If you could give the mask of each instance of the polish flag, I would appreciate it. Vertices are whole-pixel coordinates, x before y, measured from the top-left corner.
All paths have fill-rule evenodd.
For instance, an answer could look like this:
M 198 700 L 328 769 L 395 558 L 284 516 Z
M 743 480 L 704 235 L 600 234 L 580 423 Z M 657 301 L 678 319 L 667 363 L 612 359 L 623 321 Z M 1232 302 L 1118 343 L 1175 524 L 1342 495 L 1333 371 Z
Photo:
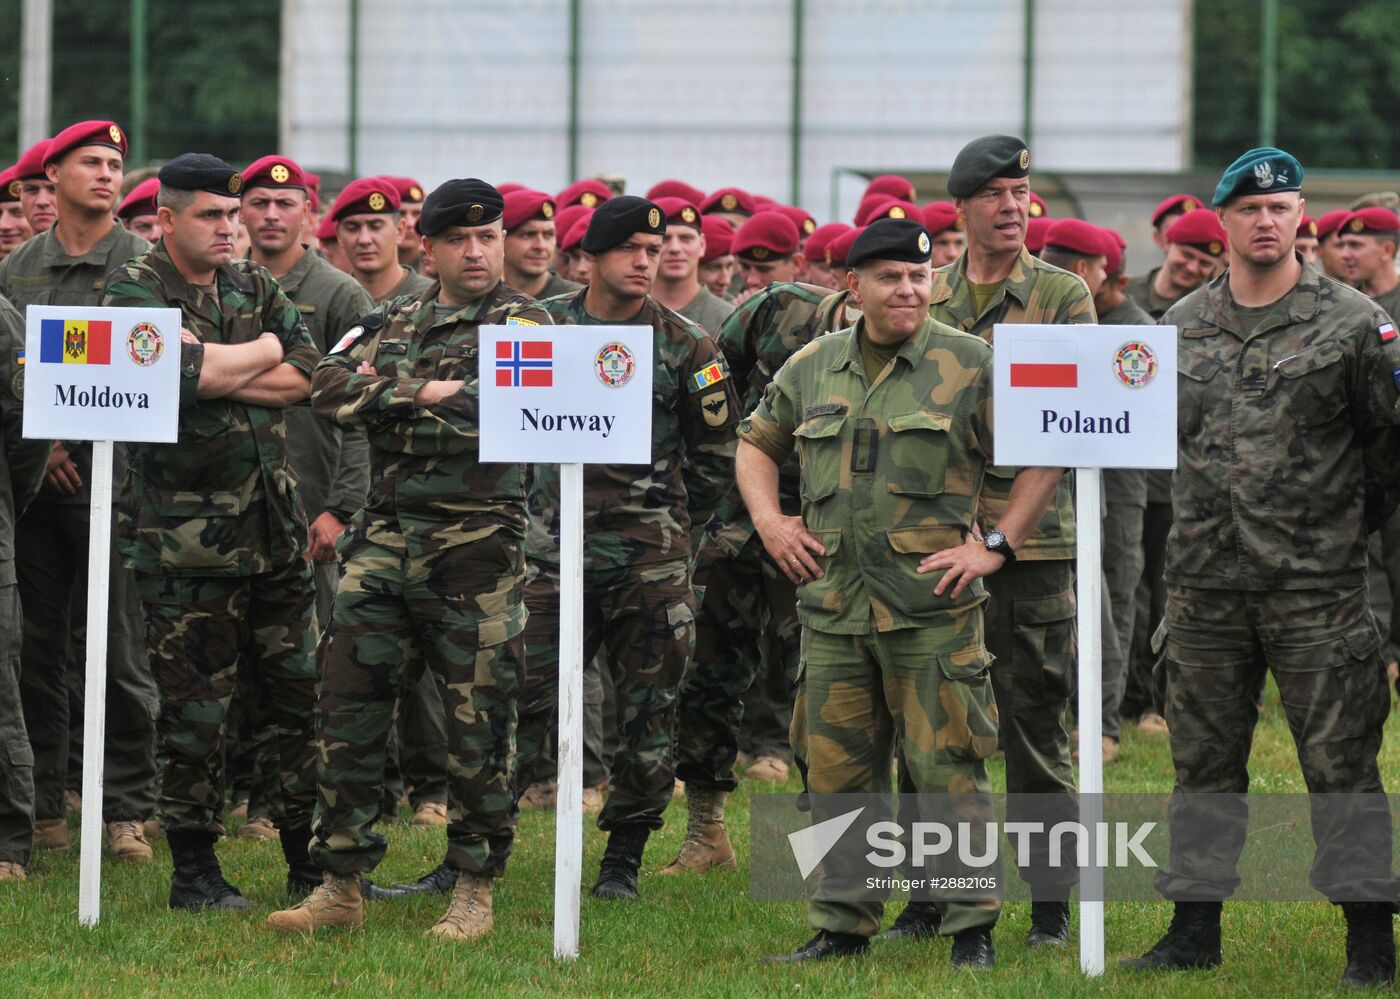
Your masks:
M 1010 370 L 1010 386 L 1014 388 L 1077 388 L 1078 382 L 1077 344 L 1073 341 L 1047 342 L 1014 342 Z

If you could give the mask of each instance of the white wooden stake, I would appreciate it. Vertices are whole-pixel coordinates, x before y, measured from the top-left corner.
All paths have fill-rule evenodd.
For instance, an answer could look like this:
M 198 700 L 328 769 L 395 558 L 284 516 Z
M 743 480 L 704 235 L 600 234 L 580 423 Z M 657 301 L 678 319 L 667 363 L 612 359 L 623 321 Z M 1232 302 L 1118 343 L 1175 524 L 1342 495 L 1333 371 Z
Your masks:
M 100 918 L 101 852 L 108 636 L 108 623 L 113 475 L 113 442 L 95 440 L 92 444 L 92 465 L 86 647 L 86 681 L 84 703 L 84 730 L 79 895 L 79 923 L 85 926 L 96 926 Z
M 1080 467 L 1076 472 L 1076 490 L 1079 768 L 1080 823 L 1090 834 L 1089 865 L 1082 871 L 1080 886 L 1080 965 L 1085 975 L 1096 978 L 1104 973 L 1105 959 L 1104 910 L 1104 870 L 1096 864 L 1098 851 L 1092 842 L 1103 816 L 1102 699 L 1102 654 L 1101 469 Z
M 583 833 L 582 795 L 583 781 L 583 463 L 560 464 L 560 592 L 558 760 L 557 777 L 554 936 L 554 958 L 575 960 L 579 951 L 580 906 Z

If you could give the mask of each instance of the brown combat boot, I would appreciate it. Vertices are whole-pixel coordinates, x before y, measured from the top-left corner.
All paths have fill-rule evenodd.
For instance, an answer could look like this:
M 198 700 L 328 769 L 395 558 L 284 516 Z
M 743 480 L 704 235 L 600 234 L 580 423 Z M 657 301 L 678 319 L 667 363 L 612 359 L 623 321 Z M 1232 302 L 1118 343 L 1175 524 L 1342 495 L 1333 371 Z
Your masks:
M 267 816 L 261 815 L 255 815 L 239 828 L 236 835 L 240 838 L 255 838 L 267 840 L 279 840 L 279 834 L 271 819 Z
M 464 872 L 459 873 L 447 912 L 428 930 L 427 934 L 444 940 L 469 941 L 483 937 L 490 933 L 494 925 L 492 891 L 492 879 Z
M 532 783 L 521 796 L 519 802 L 519 807 L 521 811 L 536 810 L 552 810 L 556 807 L 558 792 L 558 784 L 553 778 Z
M 16 862 L 10 861 L 0 861 L 0 882 L 13 881 L 23 882 L 27 880 L 27 876 L 24 866 Z
M 727 798 L 727 792 L 692 787 L 687 790 L 688 824 L 685 838 L 675 859 L 659 872 L 664 875 L 687 873 L 703 873 L 712 869 L 737 869 L 737 859 L 724 827 L 724 805 Z
M 414 827 L 436 827 L 440 828 L 448 826 L 447 805 L 443 802 L 428 801 L 419 804 L 416 808 L 409 824 Z
M 268 927 L 277 932 L 288 934 L 299 933 L 311 936 L 317 929 L 328 928 L 354 929 L 363 923 L 363 905 L 358 874 L 340 875 L 325 871 L 323 883 L 293 907 L 270 914 L 267 921 Z
M 153 851 L 145 836 L 142 822 L 136 820 L 108 822 L 105 827 L 108 854 L 115 859 L 134 862 L 143 862 L 153 860 Z
M 66 850 L 69 846 L 69 832 L 66 818 L 55 818 L 36 821 L 33 839 L 33 845 L 34 849 L 57 850 Z
M 745 779 L 771 784 L 782 784 L 787 781 L 790 771 L 789 765 L 781 759 L 767 755 L 762 755 L 753 761 L 744 772 Z

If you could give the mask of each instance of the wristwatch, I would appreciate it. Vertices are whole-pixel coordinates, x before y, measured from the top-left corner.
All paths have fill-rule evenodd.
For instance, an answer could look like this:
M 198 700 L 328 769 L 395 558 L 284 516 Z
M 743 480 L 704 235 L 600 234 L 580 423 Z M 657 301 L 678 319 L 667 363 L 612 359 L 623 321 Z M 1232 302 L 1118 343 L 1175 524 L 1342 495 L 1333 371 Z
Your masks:
M 1016 558 L 1015 552 L 1003 533 L 998 530 L 992 530 L 986 534 L 984 543 L 987 550 L 1002 555 L 1007 563 L 1015 562 Z

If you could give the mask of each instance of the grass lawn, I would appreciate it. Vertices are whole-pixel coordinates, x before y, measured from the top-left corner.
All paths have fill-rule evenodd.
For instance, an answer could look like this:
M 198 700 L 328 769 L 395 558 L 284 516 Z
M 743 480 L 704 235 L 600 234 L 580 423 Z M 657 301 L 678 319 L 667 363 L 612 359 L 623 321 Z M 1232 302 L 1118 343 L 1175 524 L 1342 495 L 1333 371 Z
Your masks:
M 1177 975 L 1128 973 L 1116 968 L 1116 958 L 1142 952 L 1160 935 L 1170 916 L 1166 903 L 1107 904 L 1108 973 L 1096 981 L 1082 978 L 1074 946 L 1052 954 L 1025 949 L 1028 905 L 1010 904 L 995 934 L 999 965 L 988 973 L 956 972 L 947 966 L 948 942 L 876 944 L 872 957 L 797 968 L 760 966 L 759 957 L 792 949 L 809 937 L 800 903 L 754 903 L 747 898 L 748 786 L 729 802 L 729 828 L 740 857 L 740 870 L 698 879 L 670 879 L 653 875 L 675 853 L 684 831 L 684 805 L 678 802 L 668 814 L 669 825 L 648 844 L 639 904 L 600 903 L 583 894 L 581 957 L 574 963 L 554 963 L 552 956 L 553 812 L 523 815 L 508 875 L 496 885 L 496 932 L 475 947 L 430 942 L 422 934 L 446 906 L 439 896 L 371 905 L 362 931 L 307 940 L 273 936 L 264 929 L 265 914 L 278 906 L 285 869 L 276 842 L 230 839 L 219 845 L 226 875 L 260 906 L 247 914 L 190 915 L 165 909 L 170 856 L 162 843 L 153 866 L 104 865 L 102 924 L 91 930 L 77 926 L 77 821 L 72 852 L 36 854 L 28 885 L 0 884 L 0 997 L 15 996 L 367 996 L 466 995 L 641 996 L 671 995 L 910 996 L 965 994 L 1024 996 L 1114 995 L 1179 997 L 1217 995 L 1311 996 L 1333 992 L 1343 964 L 1344 929 L 1340 912 L 1324 903 L 1226 905 L 1224 967 L 1218 971 Z M 1253 750 L 1252 787 L 1260 791 L 1304 791 L 1273 687 Z M 1107 791 L 1167 791 L 1172 780 L 1166 739 L 1136 738 L 1127 731 L 1122 756 L 1106 773 Z M 444 848 L 441 833 L 417 831 L 403 823 L 392 830 L 389 855 L 375 876 L 382 884 L 412 877 L 436 863 Z M 585 887 L 591 886 L 604 838 L 590 823 L 585 840 Z M 1381 761 L 1392 791 L 1400 782 L 1400 750 L 1389 740 Z

